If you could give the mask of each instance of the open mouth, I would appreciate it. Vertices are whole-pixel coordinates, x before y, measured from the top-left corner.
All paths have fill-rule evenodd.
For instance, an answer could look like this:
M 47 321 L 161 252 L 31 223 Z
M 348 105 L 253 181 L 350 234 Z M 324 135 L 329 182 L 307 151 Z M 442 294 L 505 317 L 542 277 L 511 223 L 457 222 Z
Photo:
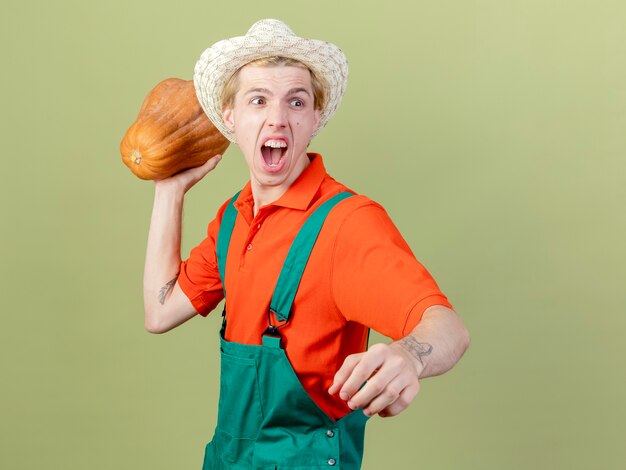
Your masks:
M 284 140 L 276 139 L 270 139 L 264 143 L 261 147 L 261 154 L 264 161 L 266 165 L 270 168 L 278 168 L 280 165 L 287 151 L 287 144 Z

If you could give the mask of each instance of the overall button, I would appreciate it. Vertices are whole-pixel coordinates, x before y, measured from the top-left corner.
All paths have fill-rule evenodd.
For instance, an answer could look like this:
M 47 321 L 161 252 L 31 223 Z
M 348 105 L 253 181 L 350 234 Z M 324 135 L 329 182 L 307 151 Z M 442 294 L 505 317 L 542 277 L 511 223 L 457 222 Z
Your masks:
M 247 245 L 247 249 L 248 251 L 252 250 L 253 246 L 251 243 Z
M 330 438 L 334 437 L 335 434 L 334 433 L 332 430 L 327 430 L 326 435 L 326 436 Z
M 332 458 L 328 460 L 328 465 L 333 466 L 336 464 L 336 460 Z

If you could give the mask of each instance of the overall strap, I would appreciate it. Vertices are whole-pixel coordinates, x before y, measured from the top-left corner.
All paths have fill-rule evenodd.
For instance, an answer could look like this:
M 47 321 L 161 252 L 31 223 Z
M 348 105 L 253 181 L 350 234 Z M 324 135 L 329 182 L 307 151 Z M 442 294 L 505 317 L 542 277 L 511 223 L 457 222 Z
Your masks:
M 342 192 L 326 201 L 311 214 L 297 234 L 285 260 L 276 285 L 270 305 L 270 309 L 279 321 L 288 321 L 292 305 L 304 271 L 314 245 L 321 229 L 331 209 L 339 202 L 354 194 L 347 192 Z
M 223 215 L 220 227 L 218 234 L 216 250 L 217 259 L 219 272 L 223 287 L 224 295 L 226 294 L 225 285 L 225 272 L 227 255 L 230 242 L 237 215 L 237 211 L 234 206 L 234 204 L 240 194 L 239 190 L 231 199 Z

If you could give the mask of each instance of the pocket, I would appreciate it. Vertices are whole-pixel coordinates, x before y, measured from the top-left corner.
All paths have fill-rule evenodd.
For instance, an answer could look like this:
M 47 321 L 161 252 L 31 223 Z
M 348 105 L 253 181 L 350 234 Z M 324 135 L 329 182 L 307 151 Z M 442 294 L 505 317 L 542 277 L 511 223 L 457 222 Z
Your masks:
M 256 439 L 262 422 L 262 418 L 256 361 L 252 359 L 233 356 L 222 352 L 221 357 L 221 373 L 218 418 L 218 428 L 232 437 L 238 439 Z

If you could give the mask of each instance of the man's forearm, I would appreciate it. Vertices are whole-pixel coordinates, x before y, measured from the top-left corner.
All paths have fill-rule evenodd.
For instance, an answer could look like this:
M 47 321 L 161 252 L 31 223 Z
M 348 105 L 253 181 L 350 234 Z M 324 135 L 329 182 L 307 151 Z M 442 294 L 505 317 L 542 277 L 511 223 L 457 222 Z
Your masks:
M 182 212 L 184 197 L 184 193 L 176 188 L 168 186 L 160 186 L 156 184 L 155 189 L 154 203 L 148 238 L 144 274 L 144 302 L 146 318 L 146 324 L 150 323 L 150 316 L 155 314 L 166 301 L 175 285 L 181 260 L 180 253 Z
M 469 345 L 469 334 L 461 319 L 454 311 L 442 306 L 434 306 L 426 310 L 420 322 L 410 334 L 392 344 L 399 346 L 406 350 L 414 359 L 420 378 L 424 378 L 443 374 L 454 366 L 461 358 Z
M 181 324 L 196 315 L 195 309 L 177 283 L 181 258 L 180 253 L 182 213 L 184 198 L 187 191 L 199 181 L 219 163 L 221 156 L 217 155 L 199 167 L 190 169 L 168 178 L 155 182 L 155 196 L 148 238 L 144 274 L 144 296 L 145 326 L 148 331 L 158 333 L 167 331 Z

